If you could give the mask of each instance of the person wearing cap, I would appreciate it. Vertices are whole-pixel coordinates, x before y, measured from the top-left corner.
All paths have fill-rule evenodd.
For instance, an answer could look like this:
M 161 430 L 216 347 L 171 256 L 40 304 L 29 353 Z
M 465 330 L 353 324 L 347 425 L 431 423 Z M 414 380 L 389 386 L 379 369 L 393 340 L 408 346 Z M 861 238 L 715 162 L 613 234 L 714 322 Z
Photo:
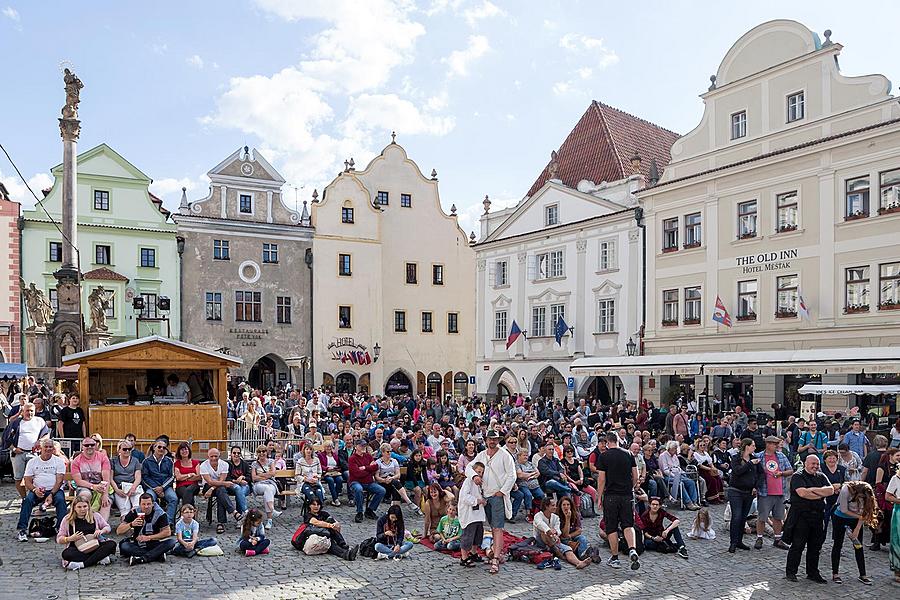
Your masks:
M 760 550 L 763 546 L 763 536 L 768 519 L 770 515 L 775 538 L 773 546 L 787 551 L 790 547 L 782 541 L 782 532 L 785 515 L 784 492 L 785 479 L 793 475 L 792 465 L 787 457 L 778 449 L 782 439 L 777 436 L 769 436 L 764 439 L 765 449 L 754 454 L 759 460 L 758 468 L 761 472 L 757 479 L 757 501 L 758 517 L 756 523 L 757 537 L 754 548 Z
M 112 503 L 109 493 L 111 477 L 111 465 L 106 453 L 98 451 L 98 442 L 91 437 L 85 437 L 81 444 L 82 452 L 71 461 L 71 471 L 74 482 L 77 488 L 76 495 L 85 497 L 91 504 L 93 509 L 97 510 L 108 522 Z
M 308 428 L 306 435 L 304 437 L 305 440 L 315 446 L 321 446 L 324 441 L 322 434 L 318 430 L 318 425 L 315 419 L 311 419 Z
M 356 509 L 355 522 L 360 523 L 364 516 L 371 519 L 377 519 L 377 510 L 386 493 L 386 489 L 374 480 L 374 475 L 378 470 L 378 466 L 370 452 L 369 446 L 365 439 L 361 437 L 356 442 L 355 450 L 349 458 L 349 489 L 355 501 Z M 363 507 L 363 492 L 367 490 L 370 494 L 370 501 L 364 512 Z

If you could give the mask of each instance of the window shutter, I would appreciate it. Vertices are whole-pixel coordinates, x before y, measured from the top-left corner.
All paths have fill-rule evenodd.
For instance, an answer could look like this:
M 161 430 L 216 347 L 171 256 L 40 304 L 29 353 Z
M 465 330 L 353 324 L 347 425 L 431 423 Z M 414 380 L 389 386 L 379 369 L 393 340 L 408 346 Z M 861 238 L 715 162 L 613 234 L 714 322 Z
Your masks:
M 489 281 L 491 281 L 493 286 L 495 287 L 499 286 L 497 270 L 498 271 L 496 262 L 491 262 L 489 266 Z
M 532 281 L 536 280 L 537 276 L 537 255 L 531 255 L 527 257 L 528 259 L 527 274 L 528 280 Z
M 615 241 L 610 241 L 608 245 L 608 269 L 617 269 L 617 245 Z

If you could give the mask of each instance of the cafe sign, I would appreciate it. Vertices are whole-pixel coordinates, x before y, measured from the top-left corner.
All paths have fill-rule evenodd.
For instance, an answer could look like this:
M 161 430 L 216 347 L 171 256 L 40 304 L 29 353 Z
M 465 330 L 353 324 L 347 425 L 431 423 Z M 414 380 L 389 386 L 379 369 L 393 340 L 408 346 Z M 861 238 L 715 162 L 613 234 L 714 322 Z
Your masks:
M 736 262 L 735 266 L 741 268 L 741 274 L 748 274 L 779 270 L 792 269 L 791 261 L 798 258 L 799 252 L 797 248 L 778 251 L 766 252 L 736 257 Z

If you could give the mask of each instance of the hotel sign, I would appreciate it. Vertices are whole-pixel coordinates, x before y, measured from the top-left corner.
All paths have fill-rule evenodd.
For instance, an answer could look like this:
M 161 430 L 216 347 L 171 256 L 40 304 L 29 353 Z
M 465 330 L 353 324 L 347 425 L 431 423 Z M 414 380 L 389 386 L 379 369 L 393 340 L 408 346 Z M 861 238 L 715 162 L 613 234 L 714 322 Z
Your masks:
M 791 260 L 797 259 L 799 256 L 798 248 L 776 251 L 759 253 L 759 254 L 736 257 L 736 267 L 741 268 L 741 274 L 762 273 L 762 272 L 791 269 Z

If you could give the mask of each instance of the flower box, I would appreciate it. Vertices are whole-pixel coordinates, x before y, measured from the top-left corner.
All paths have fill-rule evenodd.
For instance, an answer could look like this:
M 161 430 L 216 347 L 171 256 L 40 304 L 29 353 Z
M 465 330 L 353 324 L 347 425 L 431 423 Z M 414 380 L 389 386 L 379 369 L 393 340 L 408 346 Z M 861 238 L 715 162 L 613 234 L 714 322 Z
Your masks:
M 686 244 L 683 247 L 683 249 L 688 249 L 697 248 L 701 246 L 701 242 L 694 242 L 696 243 Z
M 900 303 L 889 301 L 890 302 L 881 303 L 877 306 L 879 310 L 900 310 Z
M 757 319 L 757 315 L 754 313 L 748 313 L 750 314 L 742 315 L 737 315 L 736 318 L 739 321 L 754 321 Z
M 683 322 L 684 325 L 698 325 L 700 324 L 700 320 L 699 318 L 696 318 L 692 319 L 684 319 Z
M 784 225 L 780 227 L 777 229 L 777 233 L 782 233 L 796 231 L 799 227 L 795 224 L 791 224 L 789 225 Z
M 662 326 L 665 327 L 671 327 L 679 325 L 677 320 L 665 320 L 665 318 L 662 322 Z
M 797 318 L 797 311 L 777 311 L 775 314 L 775 319 Z
M 880 215 L 896 213 L 900 213 L 900 204 L 892 204 L 887 206 L 879 208 L 877 213 Z
M 662 249 L 662 253 L 669 253 L 676 252 L 680 249 L 676 246 L 671 246 L 673 247 L 664 248 Z
M 757 237 L 757 236 L 756 232 L 752 232 L 750 233 L 746 233 L 739 235 L 737 239 L 739 240 L 743 240 L 750 239 Z
M 853 305 L 844 307 L 844 314 L 849 314 L 868 313 L 870 309 L 869 305 Z
M 860 212 L 857 212 L 850 215 L 845 216 L 844 221 L 852 221 L 867 218 L 869 214 Z

